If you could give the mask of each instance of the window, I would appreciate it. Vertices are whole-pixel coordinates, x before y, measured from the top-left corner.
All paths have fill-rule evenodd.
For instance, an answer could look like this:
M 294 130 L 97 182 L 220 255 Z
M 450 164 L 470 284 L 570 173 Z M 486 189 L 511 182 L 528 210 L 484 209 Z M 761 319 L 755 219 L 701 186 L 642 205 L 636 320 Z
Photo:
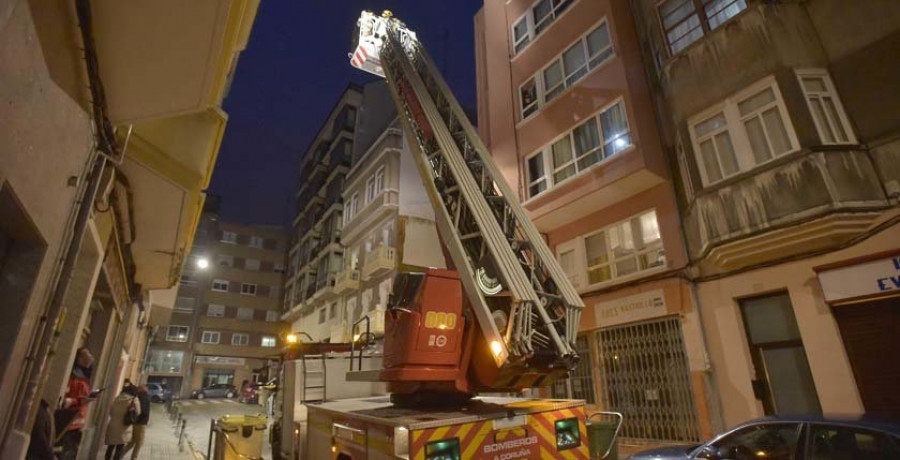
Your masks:
M 233 333 L 231 340 L 231 344 L 235 346 L 247 346 L 249 343 L 249 335 L 244 333 Z
M 204 331 L 201 338 L 201 342 L 205 344 L 218 344 L 220 341 L 220 333 L 216 331 Z
M 261 346 L 264 347 L 275 347 L 276 345 L 276 338 L 272 336 L 263 336 L 261 339 Z
M 274 311 L 267 311 L 266 314 L 266 321 L 269 322 L 274 322 L 278 321 L 279 317 L 278 312 Z
M 166 341 L 175 342 L 187 342 L 190 328 L 187 326 L 180 326 L 170 325 L 167 329 Z
M 238 240 L 238 237 L 237 233 L 229 231 L 223 231 L 221 242 L 232 244 L 237 244 Z
M 220 279 L 213 279 L 211 290 L 218 292 L 229 292 L 229 281 Z
M 525 49 L 530 42 L 538 35 L 542 32 L 572 4 L 574 0 L 538 0 L 524 15 L 515 22 L 511 30 L 514 55 Z
M 594 232 L 558 245 L 557 256 L 564 271 L 577 287 L 584 287 L 581 279 L 586 279 L 586 285 L 592 285 L 608 282 L 616 279 L 635 275 L 648 270 L 665 267 L 665 257 L 655 211 L 649 211 Z
M 597 163 L 630 147 L 632 142 L 623 101 L 619 101 L 589 119 L 529 158 L 526 165 L 529 197 L 535 196 L 553 186 L 587 169 Z
M 337 304 L 336 302 L 329 305 L 328 310 L 328 318 L 331 319 L 335 319 L 337 315 Z
M 374 175 L 366 180 L 365 195 L 365 203 L 368 204 L 374 199 L 375 195 L 375 180 Z
M 525 119 L 532 114 L 537 112 L 539 107 L 539 103 L 536 80 L 536 77 L 533 77 L 521 85 L 519 90 L 520 114 L 521 119 Z
M 173 311 L 183 313 L 193 313 L 194 309 L 196 305 L 196 298 L 187 296 L 177 296 L 174 306 Z
M 249 241 L 249 246 L 255 248 L 263 248 L 264 246 L 264 240 L 262 237 L 256 236 L 250 236 Z
M 207 316 L 212 317 L 225 317 L 225 306 L 220 304 L 209 304 L 207 311 Z
M 180 283 L 181 285 L 190 286 L 196 286 L 198 283 L 196 279 L 189 275 L 181 275 L 180 279 Z
M 863 429 L 840 426 L 829 426 L 816 424 L 812 425 L 811 438 L 811 449 L 808 459 L 815 460 L 859 459 L 876 460 L 886 460 L 900 458 L 900 444 L 891 441 L 888 435 Z
M 611 57 L 613 52 L 608 26 L 605 19 L 601 24 L 573 44 L 548 66 L 541 73 L 543 80 L 543 98 L 545 104 L 560 94 L 567 88 L 572 86 L 594 69 Z
M 704 184 L 710 185 L 741 172 L 750 170 L 777 157 L 798 149 L 798 144 L 779 90 L 774 78 L 767 77 L 690 121 L 692 141 Z
M 150 349 L 148 355 L 147 363 L 150 373 L 179 373 L 183 362 L 184 352 L 182 351 Z
M 237 318 L 241 320 L 252 320 L 254 315 L 253 309 L 246 307 L 239 307 L 237 313 Z
M 352 194 L 344 216 L 345 224 L 351 221 L 355 217 L 359 210 L 359 193 L 357 192 Z
M 776 460 L 792 460 L 797 447 L 797 442 L 800 429 L 799 423 L 771 423 L 754 425 L 738 430 L 713 443 L 712 447 L 718 452 L 728 454 L 728 458 L 744 458 L 743 452 L 753 452 L 755 457 Z
M 217 254 L 216 258 L 218 266 L 224 268 L 230 268 L 234 266 L 234 259 L 232 255 L 224 254 Z
M 244 268 L 247 270 L 258 271 L 260 270 L 260 264 L 261 266 L 260 260 L 256 259 L 247 259 L 245 262 Z
M 827 72 L 821 69 L 813 69 L 809 70 L 798 70 L 797 75 L 799 79 L 820 138 L 823 144 L 852 144 L 856 142 L 846 115 L 833 84 Z
M 385 189 L 384 178 L 385 180 L 385 167 L 381 166 L 376 170 L 375 177 L 375 191 L 377 195 L 379 193 Z
M 327 308 L 325 307 L 321 307 L 318 311 L 318 323 L 321 324 L 325 322 L 326 320 Z
M 242 283 L 241 288 L 241 294 L 246 295 L 251 295 L 255 296 L 257 292 L 257 286 L 256 284 L 248 283 Z
M 671 56 L 676 54 L 711 31 L 717 28 L 747 8 L 747 0 L 665 0 L 659 4 L 658 11 L 663 31 L 667 41 Z M 697 14 L 702 9 L 704 15 Z

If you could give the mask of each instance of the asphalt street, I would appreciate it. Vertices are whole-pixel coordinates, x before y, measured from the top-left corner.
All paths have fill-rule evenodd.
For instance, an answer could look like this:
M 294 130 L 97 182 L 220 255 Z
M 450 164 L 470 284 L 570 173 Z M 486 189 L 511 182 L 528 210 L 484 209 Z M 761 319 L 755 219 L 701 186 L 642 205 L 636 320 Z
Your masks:
M 187 420 L 186 431 L 187 436 L 196 449 L 205 455 L 209 444 L 210 430 L 210 421 L 226 415 L 257 415 L 265 412 L 264 407 L 256 404 L 246 404 L 240 403 L 235 400 L 210 398 L 201 400 L 190 399 L 177 401 L 180 406 L 184 419 Z M 268 427 L 264 435 L 262 456 L 266 459 L 271 459 L 271 451 L 268 439 Z M 267 425 L 272 422 L 270 419 Z

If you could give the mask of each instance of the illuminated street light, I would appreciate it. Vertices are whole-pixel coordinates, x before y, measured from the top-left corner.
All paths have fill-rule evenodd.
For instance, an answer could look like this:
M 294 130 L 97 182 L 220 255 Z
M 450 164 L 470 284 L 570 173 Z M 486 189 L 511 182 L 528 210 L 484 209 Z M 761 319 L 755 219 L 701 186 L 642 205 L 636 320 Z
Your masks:
M 198 258 L 196 262 L 196 266 L 200 269 L 204 269 L 208 268 L 209 264 L 209 262 L 207 258 L 201 257 L 202 258 Z
M 298 343 L 299 339 L 298 335 L 294 333 L 290 333 L 286 335 L 285 339 L 288 344 L 294 344 Z

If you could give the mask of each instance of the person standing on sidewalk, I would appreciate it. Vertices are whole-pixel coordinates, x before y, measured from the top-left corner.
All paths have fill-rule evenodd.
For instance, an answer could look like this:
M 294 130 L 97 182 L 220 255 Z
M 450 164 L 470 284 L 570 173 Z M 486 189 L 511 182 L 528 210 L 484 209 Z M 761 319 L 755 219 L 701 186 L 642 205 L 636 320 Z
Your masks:
M 82 438 L 88 406 L 92 402 L 90 381 L 94 359 L 91 353 L 86 347 L 82 347 L 76 353 L 75 362 L 68 383 L 67 391 L 63 400 L 61 409 L 56 412 L 61 421 L 56 425 L 61 428 L 57 444 L 61 446 L 60 460 L 74 460 L 78 453 Z
M 131 450 L 131 459 L 136 460 L 144 442 L 146 429 L 149 422 L 150 408 L 151 403 L 147 386 L 142 384 L 137 391 L 137 396 L 140 406 L 140 412 L 133 427 L 132 436 L 131 441 L 124 447 L 123 456 Z
M 137 398 L 137 388 L 132 385 L 125 388 L 122 393 L 115 398 L 112 402 L 109 413 L 109 420 L 106 432 L 106 441 L 107 447 L 105 455 L 105 460 L 121 460 L 123 456 L 125 444 L 131 442 L 133 426 L 141 413 L 141 409 L 140 404 Z

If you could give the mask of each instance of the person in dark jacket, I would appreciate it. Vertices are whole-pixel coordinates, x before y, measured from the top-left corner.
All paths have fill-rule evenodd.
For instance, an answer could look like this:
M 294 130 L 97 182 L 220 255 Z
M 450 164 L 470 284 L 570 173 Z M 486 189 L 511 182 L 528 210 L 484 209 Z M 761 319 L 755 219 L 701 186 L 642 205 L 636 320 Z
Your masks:
M 26 456 L 26 460 L 56 460 L 53 450 L 54 430 L 54 419 L 49 405 L 44 399 L 40 399 L 40 406 L 35 419 L 31 434 L 30 442 Z
M 146 428 L 149 423 L 150 409 L 151 402 L 148 389 L 145 385 L 141 385 L 137 391 L 137 396 L 140 406 L 140 412 L 134 425 L 133 428 L 131 441 L 124 447 L 123 456 L 131 450 L 131 460 L 137 459 L 144 440 Z

